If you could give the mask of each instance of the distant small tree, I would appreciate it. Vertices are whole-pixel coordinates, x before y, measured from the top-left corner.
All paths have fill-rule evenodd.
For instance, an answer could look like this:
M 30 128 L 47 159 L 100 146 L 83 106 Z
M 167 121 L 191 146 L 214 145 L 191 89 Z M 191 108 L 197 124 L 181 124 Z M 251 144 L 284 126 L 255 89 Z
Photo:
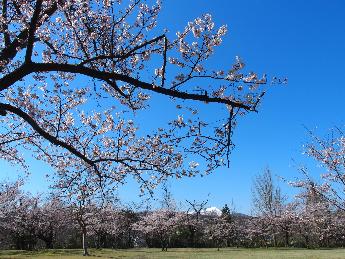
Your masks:
M 271 170 L 267 167 L 263 172 L 263 173 L 257 176 L 256 177 L 253 182 L 252 193 L 252 207 L 254 212 L 256 216 L 261 217 L 260 224 L 256 224 L 256 226 L 265 227 L 263 228 L 271 234 L 273 238 L 274 247 L 277 243 L 276 227 L 274 223 L 276 217 L 278 217 L 282 214 L 284 205 L 286 198 L 282 194 L 281 189 L 277 186 L 275 186 L 272 176 Z M 265 223 L 262 221 L 266 221 Z
M 231 232 L 226 240 L 226 245 L 228 246 L 238 244 L 240 240 L 237 239 L 239 239 L 238 232 L 238 227 L 237 225 L 239 222 L 235 220 L 235 218 L 233 214 L 235 211 L 235 209 L 232 201 L 231 210 L 227 204 L 225 204 L 221 211 L 222 211 L 221 218 L 230 225 Z
M 275 186 L 272 176 L 271 170 L 267 167 L 262 174 L 256 176 L 253 182 L 252 193 L 252 207 L 255 214 L 260 215 L 268 215 L 273 216 L 277 215 L 281 212 L 282 206 L 286 198 L 282 194 L 281 189 L 277 186 Z
M 227 204 L 225 204 L 221 211 L 222 211 L 222 215 L 221 213 L 222 218 L 229 222 L 230 224 L 232 217 L 230 209 Z
M 176 201 L 175 201 L 173 196 L 167 184 L 167 182 L 165 182 L 162 188 L 163 193 L 162 194 L 161 203 L 161 207 L 164 209 L 171 210 L 175 210 L 176 208 Z

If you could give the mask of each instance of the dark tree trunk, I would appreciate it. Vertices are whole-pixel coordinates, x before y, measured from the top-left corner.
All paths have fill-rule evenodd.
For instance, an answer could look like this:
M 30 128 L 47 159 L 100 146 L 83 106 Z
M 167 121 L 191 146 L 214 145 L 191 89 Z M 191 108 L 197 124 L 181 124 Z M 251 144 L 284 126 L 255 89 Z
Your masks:
M 161 237 L 161 243 L 162 251 L 167 251 L 168 245 L 168 243 L 166 239 Z
M 44 235 L 40 233 L 40 234 L 37 235 L 37 238 L 41 240 L 45 243 L 45 248 L 48 249 L 52 249 L 53 247 L 54 234 L 50 233 L 49 235 Z
M 195 232 L 196 232 L 192 226 L 189 226 L 189 244 L 191 247 L 195 247 Z
M 276 234 L 273 234 L 273 241 L 274 247 L 277 247 L 277 241 Z
M 46 240 L 44 241 L 45 243 L 46 249 L 52 249 L 53 248 L 53 244 L 52 240 Z
M 288 247 L 289 245 L 289 234 L 288 230 L 285 230 L 285 246 Z
M 87 240 L 86 239 L 87 237 L 87 233 L 86 229 L 83 229 L 82 232 L 82 240 L 83 252 L 83 256 L 89 256 L 87 244 Z
M 306 247 L 309 249 L 310 248 L 309 241 L 309 237 L 310 236 L 306 235 L 305 236 Z

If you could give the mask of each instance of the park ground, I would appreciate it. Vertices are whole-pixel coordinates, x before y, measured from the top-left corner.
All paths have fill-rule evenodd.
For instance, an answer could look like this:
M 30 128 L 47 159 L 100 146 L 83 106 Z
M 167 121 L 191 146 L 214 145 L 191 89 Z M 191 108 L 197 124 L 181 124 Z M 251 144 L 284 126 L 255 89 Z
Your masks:
M 91 249 L 90 252 L 91 256 L 86 258 L 107 258 L 115 259 L 119 258 L 158 259 L 168 258 L 189 259 L 247 259 L 267 259 L 288 258 L 319 259 L 323 258 L 327 259 L 340 258 L 345 258 L 345 249 L 279 249 L 256 249 L 234 248 L 226 248 L 219 251 L 213 248 L 211 249 L 171 249 L 166 252 L 163 252 L 158 249 L 137 249 L 115 250 L 108 249 L 96 250 Z M 54 250 L 30 251 L 4 250 L 0 250 L 0 258 L 30 258 L 47 259 L 55 258 L 86 259 L 82 255 L 82 250 Z

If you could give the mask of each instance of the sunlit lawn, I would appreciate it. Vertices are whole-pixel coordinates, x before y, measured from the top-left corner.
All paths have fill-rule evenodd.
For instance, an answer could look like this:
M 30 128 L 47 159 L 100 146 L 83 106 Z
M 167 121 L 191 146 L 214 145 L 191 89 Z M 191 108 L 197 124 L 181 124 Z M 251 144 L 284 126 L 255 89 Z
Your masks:
M 320 250 L 296 249 L 255 249 L 233 248 L 226 248 L 219 251 L 215 249 L 171 249 L 167 252 L 163 252 L 158 249 L 138 249 L 116 250 L 107 249 L 97 250 L 90 249 L 91 256 L 87 258 L 138 258 L 142 259 L 151 258 L 159 259 L 168 258 L 179 258 L 204 259 L 208 258 L 212 259 L 239 258 L 263 259 L 278 258 L 305 258 L 314 259 L 323 258 L 327 259 L 334 258 L 345 258 L 345 249 L 324 249 Z M 37 258 L 41 259 L 48 258 L 72 258 L 70 259 L 84 258 L 81 250 L 46 250 L 34 252 L 7 250 L 0 250 L 0 258 Z

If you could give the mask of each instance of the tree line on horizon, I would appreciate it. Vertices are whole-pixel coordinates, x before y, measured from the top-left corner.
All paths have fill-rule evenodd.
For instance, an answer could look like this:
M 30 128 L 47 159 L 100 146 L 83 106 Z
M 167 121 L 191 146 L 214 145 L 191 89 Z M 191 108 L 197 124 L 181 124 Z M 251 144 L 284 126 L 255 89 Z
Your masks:
M 143 209 L 120 206 L 119 203 L 110 201 L 101 203 L 93 200 L 86 196 L 76 202 L 68 199 L 55 196 L 43 199 L 38 196 L 34 196 L 21 190 L 22 182 L 6 183 L 1 186 L 0 195 L 0 249 L 20 249 L 29 250 L 47 248 L 83 248 L 85 254 L 89 254 L 87 248 L 122 248 L 145 247 L 159 247 L 163 250 L 174 247 L 247 247 L 302 247 L 309 248 L 332 247 L 343 247 L 345 243 L 345 221 L 344 212 L 335 206 L 318 193 L 315 185 L 311 184 L 300 192 L 293 201 L 287 202 L 286 198 L 275 184 L 270 170 L 266 169 L 253 180 L 252 199 L 253 215 L 247 215 L 238 213 L 225 204 L 220 215 L 214 212 L 205 213 L 207 201 L 185 201 L 189 209 L 185 210 L 178 209 L 175 204 L 170 192 L 165 191 L 160 209 Z

